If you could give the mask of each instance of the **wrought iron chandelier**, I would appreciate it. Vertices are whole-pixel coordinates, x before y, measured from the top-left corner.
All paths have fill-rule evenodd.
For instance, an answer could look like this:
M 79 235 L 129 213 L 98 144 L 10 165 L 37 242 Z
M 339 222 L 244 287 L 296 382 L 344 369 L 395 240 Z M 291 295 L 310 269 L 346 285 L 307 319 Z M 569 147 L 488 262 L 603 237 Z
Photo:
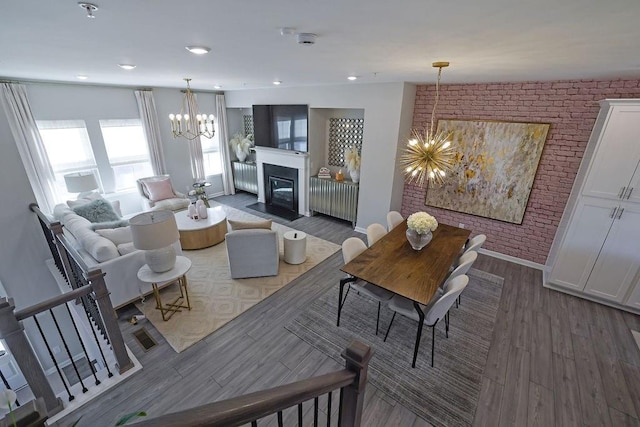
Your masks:
M 181 137 L 191 140 L 198 138 L 202 136 L 209 138 L 213 137 L 215 133 L 214 124 L 214 115 L 200 114 L 195 97 L 190 88 L 190 78 L 185 78 L 187 85 L 181 108 L 180 113 L 176 114 L 170 114 L 169 119 L 171 123 L 171 129 L 174 138 Z
M 436 133 L 434 127 L 436 110 L 439 99 L 439 90 L 442 68 L 449 66 L 449 62 L 435 62 L 431 65 L 438 70 L 435 100 L 431 116 L 430 126 L 422 132 L 414 130 L 400 159 L 400 163 L 404 171 L 408 183 L 415 182 L 419 186 L 423 186 L 425 181 L 441 184 L 446 176 L 453 169 L 455 153 L 451 146 L 451 133 L 443 131 Z

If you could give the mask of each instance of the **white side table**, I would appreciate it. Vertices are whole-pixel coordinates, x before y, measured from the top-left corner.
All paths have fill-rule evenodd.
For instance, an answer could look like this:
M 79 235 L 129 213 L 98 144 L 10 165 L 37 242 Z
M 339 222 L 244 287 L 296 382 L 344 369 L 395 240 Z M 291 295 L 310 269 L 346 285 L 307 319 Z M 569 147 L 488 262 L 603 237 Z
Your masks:
M 191 267 L 191 262 L 189 258 L 182 256 L 177 256 L 175 266 L 171 270 L 161 273 L 153 272 L 146 264 L 141 267 L 137 274 L 139 280 L 146 283 L 151 283 L 156 301 L 156 309 L 160 310 L 164 321 L 170 319 L 175 312 L 179 312 L 183 308 L 191 310 L 187 287 L 187 283 L 186 274 Z M 158 285 L 168 284 L 178 281 L 180 290 L 180 295 L 171 303 L 163 305 L 160 295 Z M 181 300 L 186 300 L 186 305 L 177 303 Z
M 306 233 L 299 231 L 289 231 L 283 234 L 284 250 L 284 261 L 289 264 L 302 264 L 306 259 L 306 243 L 307 237 Z

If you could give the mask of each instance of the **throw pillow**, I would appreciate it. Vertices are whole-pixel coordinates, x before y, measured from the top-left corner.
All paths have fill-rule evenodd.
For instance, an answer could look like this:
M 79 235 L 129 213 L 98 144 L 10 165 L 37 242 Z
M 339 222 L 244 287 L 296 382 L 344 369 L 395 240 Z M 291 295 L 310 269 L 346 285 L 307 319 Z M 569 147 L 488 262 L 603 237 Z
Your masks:
M 272 224 L 272 220 L 254 221 L 244 221 L 232 220 L 228 219 L 229 226 L 230 226 L 232 231 L 244 229 L 271 229 Z
M 100 229 L 96 230 L 96 233 L 110 240 L 117 246 L 126 243 L 132 242 L 132 237 L 131 230 L 129 226 L 124 227 L 109 229 Z
M 85 204 L 102 197 L 99 194 L 97 198 L 91 195 L 90 196 L 77 199 L 78 200 L 69 200 L 66 202 L 69 208 L 74 208 Z M 120 205 L 120 200 L 114 200 L 110 202 L 115 213 L 120 217 L 122 216 Z
M 148 193 L 151 201 L 154 202 L 177 197 L 173 191 L 169 178 L 160 180 L 154 181 L 147 181 L 144 183 Z
M 117 246 L 117 251 L 118 249 L 119 254 L 123 256 L 136 251 L 138 250 L 134 247 L 133 242 L 128 242 L 130 243 L 124 243 Z
M 110 221 L 116 221 L 120 219 L 113 209 L 110 203 L 103 199 L 97 199 L 85 204 L 73 208 L 73 210 L 76 214 L 85 218 L 91 222 L 94 223 Z
M 90 228 L 95 231 L 103 229 L 110 229 L 129 226 L 129 221 L 126 219 L 118 219 L 120 220 L 112 221 L 108 221 L 104 222 L 94 223 L 90 225 Z

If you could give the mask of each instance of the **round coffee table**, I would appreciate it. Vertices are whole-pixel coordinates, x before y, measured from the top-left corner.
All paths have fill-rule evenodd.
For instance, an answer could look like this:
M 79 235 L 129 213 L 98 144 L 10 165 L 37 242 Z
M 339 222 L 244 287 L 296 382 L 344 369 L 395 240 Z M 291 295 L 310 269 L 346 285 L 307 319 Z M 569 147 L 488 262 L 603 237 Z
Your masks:
M 178 230 L 180 235 L 180 241 L 182 249 L 189 250 L 201 249 L 212 246 L 224 241 L 227 230 L 226 215 L 221 206 L 207 209 L 208 218 L 204 219 L 193 220 L 188 215 L 188 210 L 175 212 L 175 216 Z

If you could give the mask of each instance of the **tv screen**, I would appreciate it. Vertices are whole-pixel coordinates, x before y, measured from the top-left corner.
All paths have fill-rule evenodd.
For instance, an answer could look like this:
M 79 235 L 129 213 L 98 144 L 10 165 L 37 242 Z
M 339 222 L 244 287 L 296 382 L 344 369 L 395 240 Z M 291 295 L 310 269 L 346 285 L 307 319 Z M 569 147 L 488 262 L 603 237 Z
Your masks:
M 273 148 L 295 151 L 308 152 L 308 105 L 253 105 L 254 138 L 256 146 L 268 147 Z

